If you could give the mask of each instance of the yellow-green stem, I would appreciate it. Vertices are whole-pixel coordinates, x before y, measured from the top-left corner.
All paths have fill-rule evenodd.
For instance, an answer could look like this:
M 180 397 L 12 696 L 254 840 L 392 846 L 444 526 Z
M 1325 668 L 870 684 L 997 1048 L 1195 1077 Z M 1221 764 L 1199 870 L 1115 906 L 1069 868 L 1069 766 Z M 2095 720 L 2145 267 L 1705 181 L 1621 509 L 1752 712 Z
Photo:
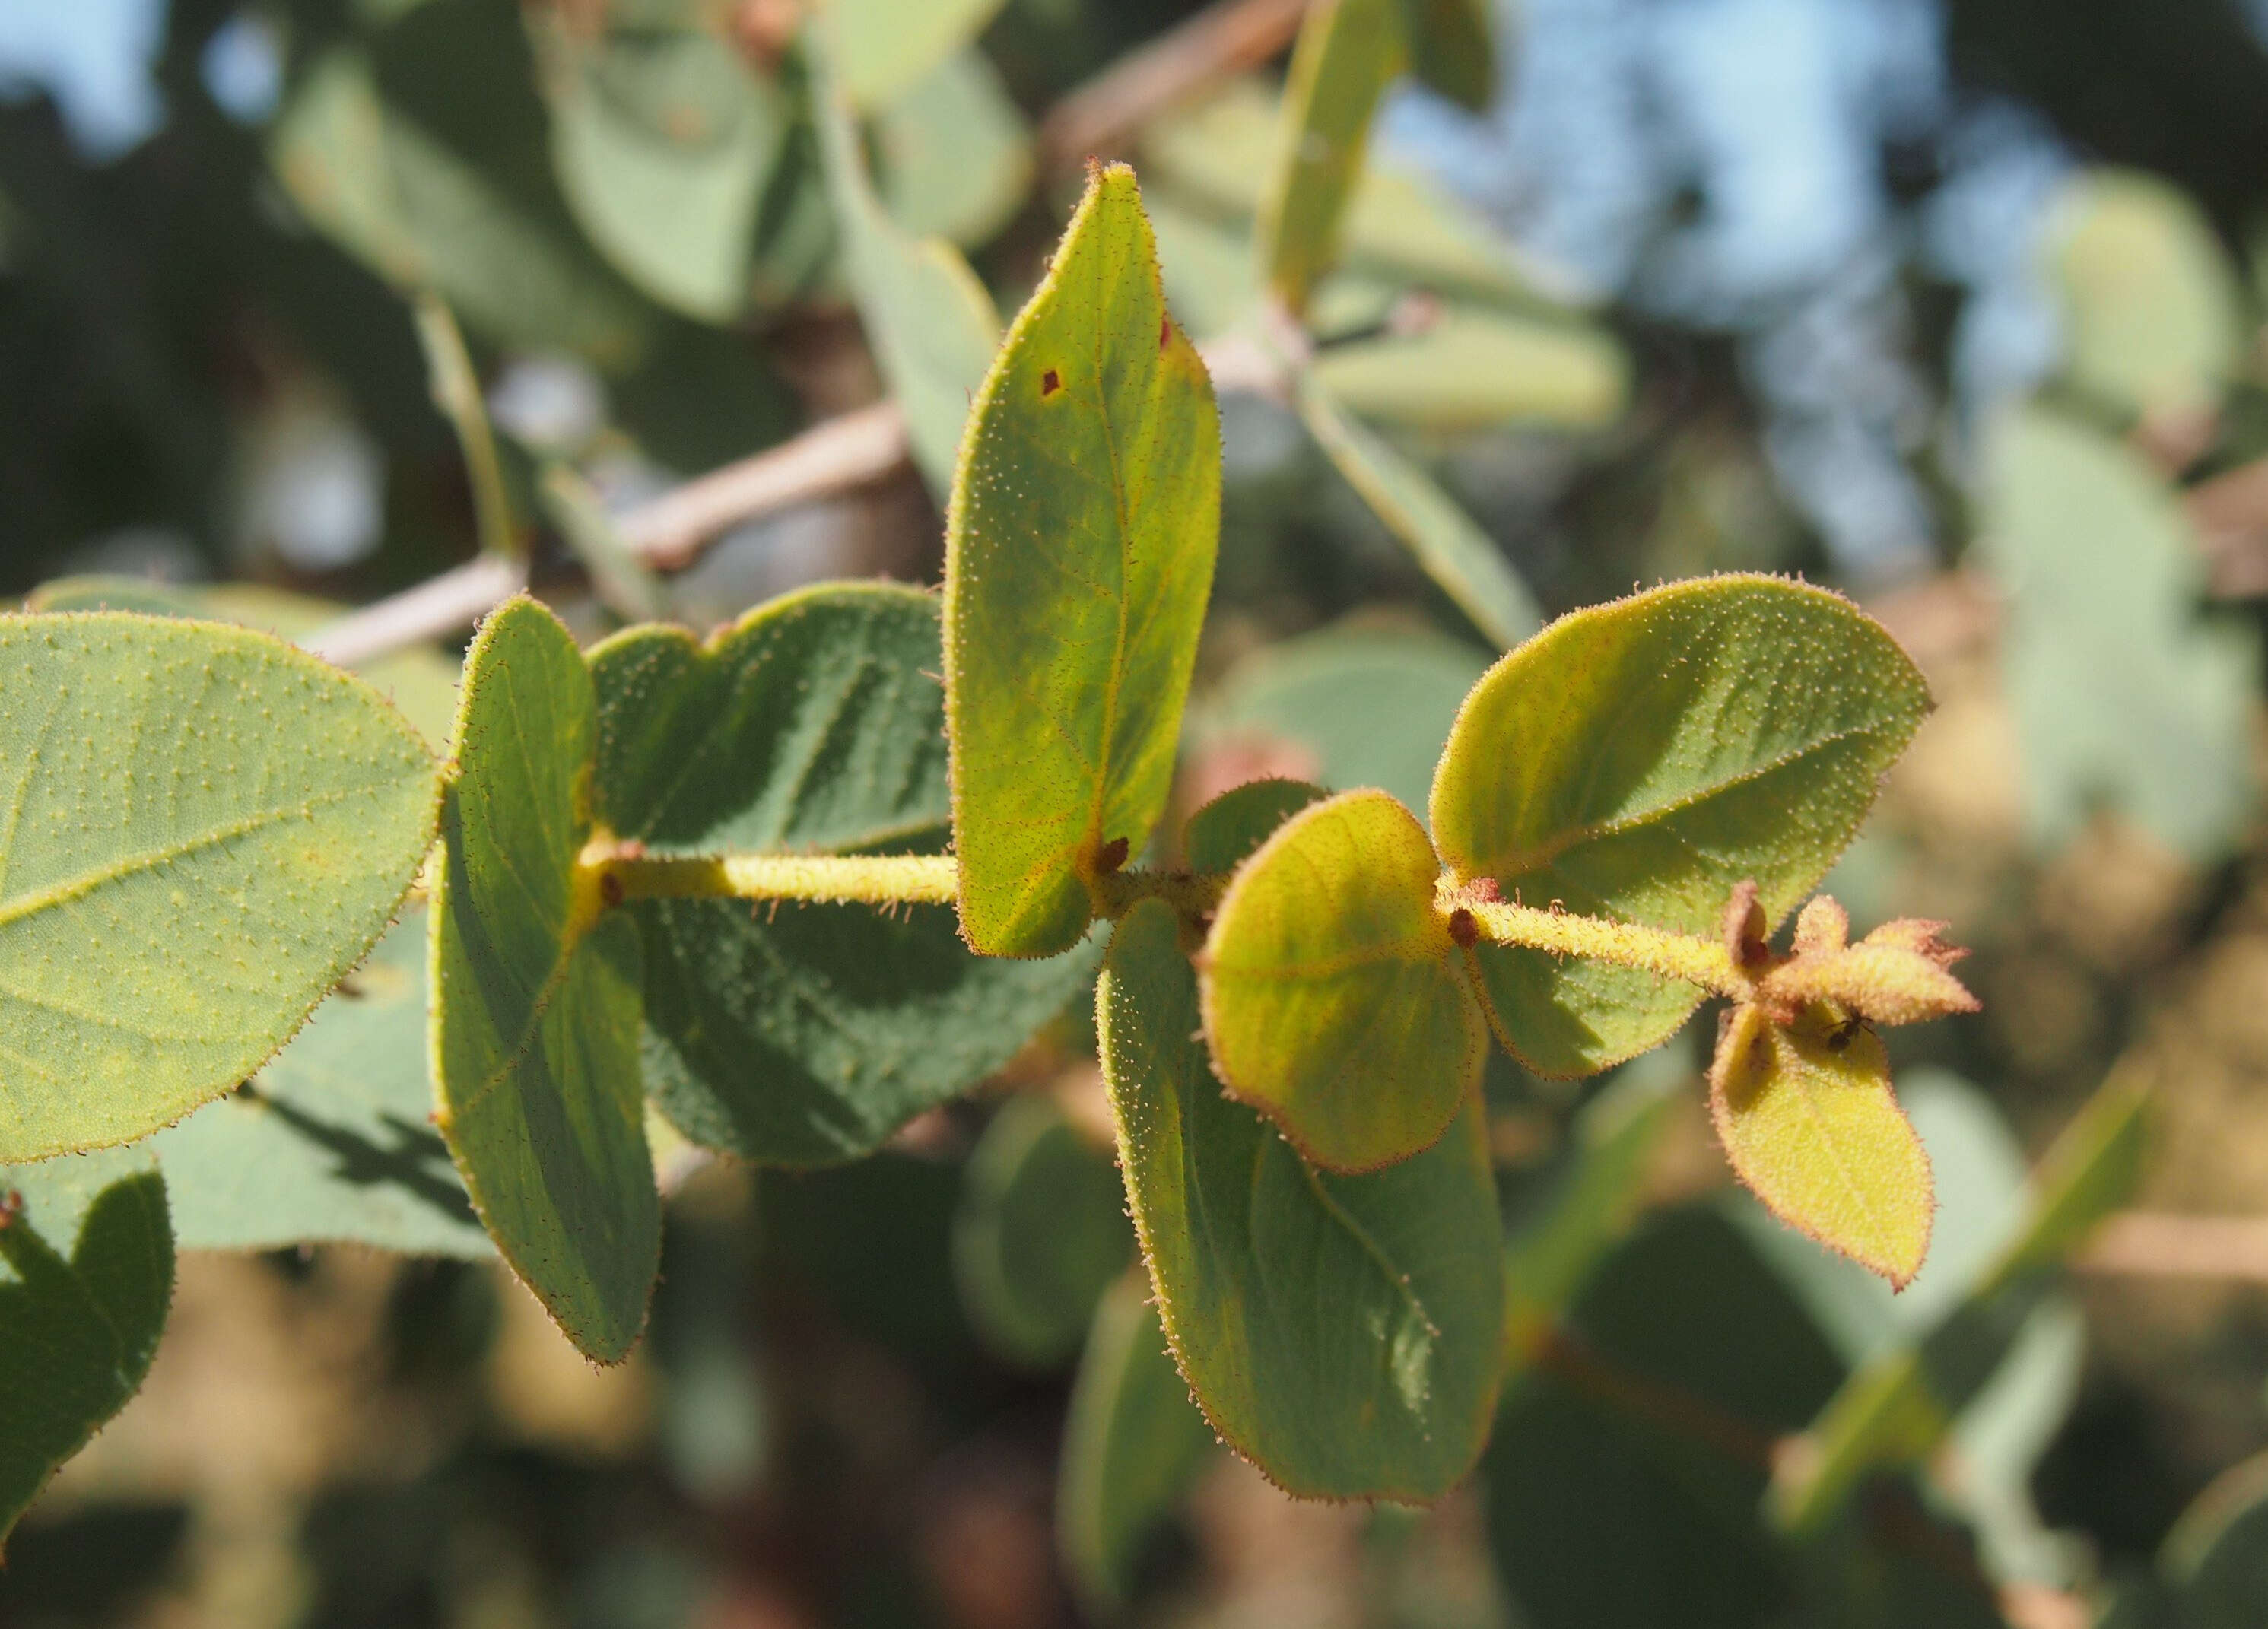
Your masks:
M 1444 907 L 1469 913 L 1480 934 L 1493 942 L 1539 949 L 1562 955 L 1576 955 L 1659 974 L 1696 984 L 1716 994 L 1737 999 L 1749 994 L 1750 981 L 1734 963 L 1725 946 L 1719 940 L 1569 912 L 1451 896 L 1444 898 Z
M 958 869 L 952 856 L 729 855 L 716 857 L 652 857 L 604 841 L 593 844 L 580 861 L 589 894 L 602 904 L 648 898 L 735 898 L 759 901 L 863 903 L 951 903 L 957 898 Z M 1136 870 L 1111 873 L 1094 880 L 1093 892 L 1098 913 L 1116 919 L 1144 898 L 1160 897 L 1187 916 L 1203 916 L 1217 906 L 1226 875 Z

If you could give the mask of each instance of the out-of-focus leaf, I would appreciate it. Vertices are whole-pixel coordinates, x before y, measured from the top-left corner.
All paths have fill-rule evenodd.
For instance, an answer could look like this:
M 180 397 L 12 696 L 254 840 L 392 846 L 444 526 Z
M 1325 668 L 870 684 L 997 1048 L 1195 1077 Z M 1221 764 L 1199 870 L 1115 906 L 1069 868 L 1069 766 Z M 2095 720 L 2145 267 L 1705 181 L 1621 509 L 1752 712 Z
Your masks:
M 2268 1456 L 2260 1455 L 2223 1473 L 2191 1505 L 2168 1537 L 2160 1556 L 2160 1573 L 2178 1602 L 2183 1629 L 2246 1629 L 2268 1620 Z
M 164 1183 L 145 1150 L 119 1150 L 0 1170 L 0 1367 L 8 1382 L 0 1388 L 0 1545 L 55 1469 L 81 1448 L 137 1390 L 154 1355 L 168 1312 L 175 1268 Z
M 902 0 L 823 0 L 839 73 L 846 93 L 858 108 L 870 111 L 895 100 L 976 37 L 997 12 L 1005 0 L 918 0 L 910 5 Z
M 730 321 L 748 305 L 757 217 L 765 183 L 783 148 L 788 118 L 778 91 L 754 74 L 727 41 L 700 26 L 625 26 L 600 13 L 595 26 L 540 7 L 525 13 L 539 51 L 550 110 L 551 151 L 562 191 L 585 232 L 627 277 L 663 304 L 710 323 Z
M 1256 241 L 1263 274 L 1274 295 L 1294 316 L 1304 315 L 1314 286 L 1336 255 L 1342 219 L 1363 168 L 1372 120 L 1386 85 L 1402 71 L 1407 60 L 1400 0 L 1319 0 L 1306 11 L 1290 71 L 1274 162 L 1258 204 Z
M 843 238 L 847 269 L 880 364 L 903 409 L 915 460 L 935 492 L 951 488 L 964 422 L 999 344 L 999 322 L 989 294 L 956 250 L 939 238 L 916 240 L 892 220 L 873 191 L 850 112 L 821 81 L 816 109 L 829 189 Z
M 233 1087 L 273 1054 L 383 932 L 432 839 L 435 775 L 431 757 L 409 725 L 367 685 L 263 634 L 209 623 L 119 612 L 0 618 L 0 1006 L 8 1036 L 6 1071 L 0 1074 L 0 1158 L 19 1161 L 136 1139 Z
M 644 1124 L 639 1069 L 639 936 L 626 914 L 601 913 L 593 890 L 579 885 L 577 861 L 591 833 L 590 784 L 597 723 L 592 678 L 570 634 L 536 601 L 512 600 L 482 625 L 467 655 L 463 695 L 451 745 L 458 773 L 443 806 L 443 845 L 431 903 L 431 1030 L 440 1126 L 486 1227 L 507 1260 L 585 1355 L 608 1363 L 625 1357 L 641 1332 L 659 1262 L 660 1206 Z
M 1121 1612 L 1133 1597 L 1145 1544 L 1211 1459 L 1216 1439 L 1174 1363 L 1144 1276 L 1137 1272 L 1122 1277 L 1098 1303 L 1069 1406 L 1057 1482 L 1057 1523 L 1059 1552 L 1075 1588 L 1097 1617 Z
M 1543 619 L 1534 596 L 1486 533 L 1417 464 L 1348 414 L 1324 385 L 1311 377 L 1298 392 L 1300 415 L 1332 462 L 1388 529 L 1403 542 L 1428 575 L 1485 636 L 1507 649 L 1536 631 Z
M 1461 710 L 1431 794 L 1434 841 L 1459 881 L 1492 877 L 1505 897 L 1703 934 L 1717 932 L 1734 887 L 1753 878 L 1767 919 L 1776 923 L 1818 883 L 1872 806 L 1880 778 L 1911 738 L 1930 703 L 1920 674 L 1889 634 L 1845 600 L 1805 585 L 1758 576 L 1726 576 L 1671 586 L 1565 616 L 1493 667 Z M 1652 1048 L 1676 1029 L 1699 1002 L 1695 991 L 1645 973 L 1486 943 L 1473 950 L 1495 1031 L 1517 1058 L 1543 1075 L 1582 1075 Z
M 596 490 L 570 466 L 562 463 L 545 470 L 537 490 L 544 509 L 571 552 L 583 563 L 600 601 L 626 620 L 645 622 L 666 620 L 672 608 L 670 593 L 657 572 L 623 542 Z
M 257 585 L 235 583 L 200 586 L 163 585 L 132 578 L 91 576 L 59 579 L 42 585 L 26 599 L 26 610 L 56 612 L 109 609 L 232 623 L 295 642 L 350 611 L 346 605 Z M 458 666 L 432 646 L 420 645 L 357 666 L 354 671 L 394 704 L 435 752 L 446 747 L 456 703 Z
M 2114 1077 L 2073 1121 L 2042 1161 L 2025 1220 L 1999 1247 L 1959 1301 L 1922 1335 L 1883 1350 L 1857 1370 L 1810 1429 L 1803 1450 L 1780 1456 L 1769 1504 L 1775 1522 L 1791 1533 L 1815 1532 L 1834 1515 L 1862 1475 L 1880 1465 L 1913 1463 L 1932 1450 L 1995 1374 L 2052 1286 L 2055 1268 L 2098 1220 L 2128 1199 L 2139 1178 L 2146 1094 L 2123 1079 Z
M 392 930 L 343 987 L 328 998 L 290 1045 L 239 1091 L 158 1135 L 152 1145 L 166 1174 L 175 1242 L 182 1249 L 270 1249 L 342 1241 L 411 1254 L 481 1258 L 493 1254 L 442 1139 L 429 1124 L 433 1098 L 428 1071 L 424 913 L 419 910 Z
M 1166 804 L 1218 542 L 1221 458 L 1218 416 L 1204 362 L 1166 309 L 1152 241 L 1132 171 L 1117 165 L 1097 170 L 1041 284 L 1014 324 L 976 400 L 954 490 L 945 583 L 946 697 L 963 930 L 972 946 L 989 955 L 1051 955 L 1077 943 L 1092 918 L 1094 880 L 1143 849 Z
M 1049 1100 L 1028 1095 L 1012 1100 L 993 1119 L 969 1160 L 954 1227 L 954 1273 L 972 1324 L 990 1346 L 1010 1360 L 1037 1367 L 1057 1364 L 1075 1353 L 1108 1286 L 1123 1274 L 1135 1247 L 1116 1172 L 1108 1151 L 1095 1146 Z
M 1618 342 L 1599 328 L 1460 305 L 1412 334 L 1380 335 L 1327 347 L 1316 356 L 1311 377 L 1341 404 L 1361 416 L 1445 431 L 1479 429 L 1513 424 L 1591 430 L 1612 423 L 1624 410 L 1629 384 L 1629 363 Z
M 888 917 L 865 907 L 817 905 L 758 913 L 733 900 L 669 900 L 632 906 L 644 944 L 647 975 L 644 1057 L 650 1087 L 674 1123 L 703 1145 L 770 1163 L 814 1165 L 865 1156 L 906 1122 L 990 1074 L 1077 995 L 1099 958 L 1099 947 L 1036 964 L 977 958 L 958 940 L 948 908 L 915 905 Z M 936 599 L 906 587 L 862 584 L 823 586 L 771 601 L 703 644 L 674 628 L 630 629 L 589 653 L 600 704 L 595 810 L 608 829 L 662 855 L 932 847 L 949 821 Z
M 971 48 L 948 56 L 902 95 L 877 111 L 871 124 L 879 190 L 890 215 L 901 228 L 917 239 L 938 237 L 968 248 L 987 242 L 1018 212 L 1031 188 L 1034 163 L 1029 130 L 988 57 Z
M 1486 657 L 1473 645 L 1434 633 L 1341 626 L 1272 644 L 1236 663 L 1197 710 L 1195 733 L 1201 751 L 1223 749 L 1248 739 L 1288 742 L 1313 758 L 1299 773 L 1333 790 L 1381 787 L 1414 811 L 1423 811 L 1440 752 L 1465 697 L 1487 668 Z
M 1097 998 L 1103 1064 L 1118 1120 L 1121 1164 L 1163 1318 L 1180 1367 L 1216 1431 L 1286 1491 L 1309 1497 L 1430 1500 L 1465 1476 L 1484 1441 L 1496 1396 L 1503 1331 L 1502 1245 L 1478 1096 L 1425 1153 L 1373 1175 L 1339 1177 L 1310 1168 L 1256 1113 L 1223 1097 L 1197 1036 L 1197 991 L 1170 908 L 1148 900 L 1119 922 Z
M 1398 0 L 1411 71 L 1428 87 L 1476 112 L 1485 110 L 1494 97 L 1496 74 L 1488 0 Z
M 2176 851 L 2201 863 L 2228 851 L 2257 803 L 2249 747 L 2259 643 L 2250 630 L 2198 615 L 2204 569 L 2177 496 L 2135 451 L 2076 421 L 2035 404 L 2011 410 L 1993 430 L 1988 446 L 1979 545 L 2009 603 L 2001 648 L 2006 680 L 2021 730 L 2028 822 L 2036 841 L 2051 848 L 2067 842 L 2103 804 L 2123 810 Z
M 1203 1019 L 1214 1071 L 1233 1097 L 1266 1114 L 1309 1161 L 1334 1172 L 1362 1172 L 1404 1160 L 1433 1143 L 1476 1095 L 1489 1043 L 1486 1027 L 1458 947 L 1433 902 L 1440 867 L 1422 825 L 1388 794 L 1373 790 L 1345 793 L 1294 814 L 1236 873 L 1221 901 L 1200 957 Z
M 2076 178 L 2058 202 L 2050 233 L 2050 262 L 2062 300 L 2067 376 L 2080 388 L 2152 420 L 2177 420 L 2214 411 L 2223 389 L 2242 364 L 2246 328 L 2236 277 L 2205 211 L 2173 185 L 2137 172 L 2095 169 Z

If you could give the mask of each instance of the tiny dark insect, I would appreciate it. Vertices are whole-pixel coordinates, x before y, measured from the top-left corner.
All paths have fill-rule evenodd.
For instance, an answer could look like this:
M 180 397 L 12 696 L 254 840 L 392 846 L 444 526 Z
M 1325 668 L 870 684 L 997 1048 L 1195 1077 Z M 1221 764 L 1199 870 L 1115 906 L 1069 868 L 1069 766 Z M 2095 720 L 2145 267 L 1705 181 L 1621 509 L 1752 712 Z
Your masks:
M 1866 1027 L 1864 1018 L 1854 1015 L 1843 1021 L 1829 1036 L 1826 1044 L 1830 1052 L 1839 1054 L 1845 1050 L 1859 1031 Z
M 1057 370 L 1050 368 L 1043 373 L 1042 380 L 1042 394 L 1043 398 L 1051 395 L 1062 387 L 1062 382 Z
M 1098 852 L 1096 859 L 1097 871 L 1101 874 L 1110 874 L 1122 868 L 1129 858 L 1130 845 L 1128 838 L 1123 836 L 1107 842 Z
M 1469 910 L 1458 908 L 1451 914 L 1448 923 L 1448 930 L 1454 941 L 1462 947 L 1470 948 L 1476 943 L 1479 937 L 1478 926 L 1476 919 Z

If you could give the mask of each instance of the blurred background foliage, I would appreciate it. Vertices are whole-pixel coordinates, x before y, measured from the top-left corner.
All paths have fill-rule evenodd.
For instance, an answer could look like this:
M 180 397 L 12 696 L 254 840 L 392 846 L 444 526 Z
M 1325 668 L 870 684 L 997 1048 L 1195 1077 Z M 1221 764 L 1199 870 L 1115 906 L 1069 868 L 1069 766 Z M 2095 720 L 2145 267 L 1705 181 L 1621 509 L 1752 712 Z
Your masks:
M 145 1392 L 63 1475 L 10 1545 L 0 1623 L 276 1625 L 2257 1625 L 2268 1618 L 2268 851 L 2261 820 L 2261 609 L 2268 581 L 2268 5 L 2231 0 L 1502 0 L 1485 107 L 1403 83 L 1388 92 L 1296 390 L 1235 361 L 1278 345 L 1253 250 L 1297 3 L 1165 0 L 830 0 L 828 74 L 798 48 L 803 0 L 13 0 L 0 8 L 0 564 L 11 594 L 67 575 L 137 578 L 48 603 L 166 594 L 293 634 L 508 542 L 582 632 L 659 614 L 704 627 L 819 577 L 935 579 L 946 453 L 998 324 L 1035 283 L 1093 146 L 1138 164 L 1174 307 L 1222 374 L 1226 476 L 1222 562 L 1191 719 L 1183 807 L 1262 773 L 1385 787 L 1415 806 L 1463 690 L 1534 620 L 1665 577 L 1729 568 L 1800 571 L 1859 596 L 1930 673 L 1940 705 L 1832 886 L 1860 920 L 1948 918 L 1985 1012 L 1894 1039 L 1943 1198 L 1931 1267 L 1896 1301 L 1726 1190 L 1683 1042 L 1591 1088 L 1490 1076 L 1516 1312 L 1498 1438 L 1475 1484 L 1428 1514 L 1293 1505 L 1210 1442 L 1134 1286 L 1086 1021 L 1077 1007 L 984 1091 L 839 1171 L 761 1175 L 664 1154 L 675 1190 L 652 1338 L 622 1368 L 589 1369 L 460 1225 L 413 1260 L 345 1249 L 186 1256 L 172 1325 Z M 622 547 L 616 525 L 682 483 L 879 401 L 895 387 L 914 460 L 743 520 L 666 576 Z M 429 731 L 446 717 L 449 652 L 418 651 L 377 674 Z M 414 1102 L 417 1081 L 360 1080 L 346 1047 L 277 1088 Z M 2132 1203 L 2063 1274 L 2058 1195 L 2080 1208 Z M 2151 1153 L 2129 1193 L 2127 1091 L 2154 1085 Z M 2076 1115 L 2092 1155 L 2023 1176 Z M 1162 63 L 1171 96 L 1125 103 L 1128 63 Z

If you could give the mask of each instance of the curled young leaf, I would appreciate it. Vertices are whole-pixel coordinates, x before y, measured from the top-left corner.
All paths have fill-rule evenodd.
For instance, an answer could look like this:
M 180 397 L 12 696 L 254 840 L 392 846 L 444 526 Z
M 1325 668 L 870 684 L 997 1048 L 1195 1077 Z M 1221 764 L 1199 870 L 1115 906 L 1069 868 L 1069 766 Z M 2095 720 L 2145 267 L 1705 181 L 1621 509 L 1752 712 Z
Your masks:
M 1366 790 L 1311 806 L 1285 823 L 1237 873 L 1223 898 L 1201 957 L 1205 1031 L 1216 1068 L 1231 1095 L 1268 1114 L 1307 1158 L 1332 1171 L 1363 1171 L 1405 1159 L 1435 1141 L 1476 1087 L 1488 1045 L 1485 1023 L 1468 981 L 1459 940 L 1433 904 L 1439 863 L 1417 818 L 1385 792 Z
M 1217 542 L 1221 465 L 1218 416 L 1204 363 L 1166 308 L 1152 238 L 1131 170 L 1097 168 L 1045 278 L 1013 325 L 972 408 L 951 503 L 945 585 L 946 710 L 963 933 L 983 954 L 1042 957 L 1069 949 L 1085 932 L 1095 909 L 1090 888 L 1115 844 L 1140 853 L 1166 804 Z
M 1815 900 L 1799 924 L 1794 956 L 1759 980 L 1759 999 L 1773 1011 L 1792 1014 L 1807 1004 L 1828 1002 L 1860 1019 L 1894 1025 L 1922 1021 L 1953 1013 L 1977 1011 L 1977 1000 L 1948 969 L 1967 951 L 1943 944 L 1937 936 L 1948 924 L 1914 919 L 1898 919 L 1876 928 L 1856 946 L 1843 946 L 1824 912 L 1813 913 L 1822 902 Z
M 1934 1205 L 1926 1152 L 1895 1101 L 1881 1041 L 1861 1021 L 1815 1003 L 1783 1026 L 1757 1003 L 1742 1003 L 1725 1016 L 1710 1077 L 1711 1111 L 1725 1149 L 1741 1179 L 1784 1221 L 1903 1286 L 1912 1279 L 1926 1252 Z

